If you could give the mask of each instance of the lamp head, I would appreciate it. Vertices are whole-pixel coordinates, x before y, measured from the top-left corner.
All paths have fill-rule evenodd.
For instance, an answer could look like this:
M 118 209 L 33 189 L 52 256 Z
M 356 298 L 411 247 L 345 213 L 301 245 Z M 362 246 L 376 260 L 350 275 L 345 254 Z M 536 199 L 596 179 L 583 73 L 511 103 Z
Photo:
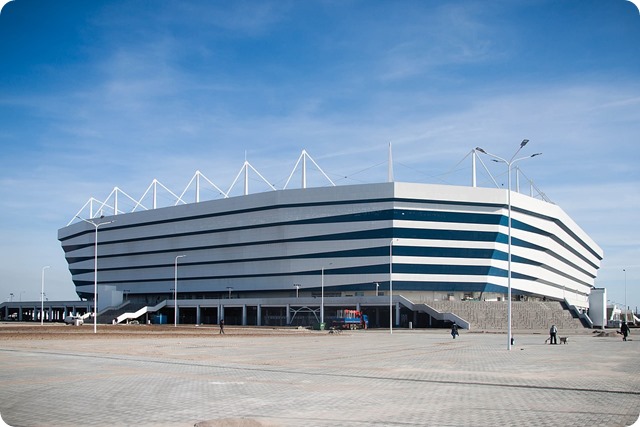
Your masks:
M 528 139 L 523 139 L 523 140 L 520 145 L 520 148 L 524 147 L 529 141 Z
M 537 156 L 542 155 L 542 153 L 535 153 L 533 154 L 529 157 L 533 157 Z
M 475 150 L 486 154 L 485 150 L 479 147 L 476 147 Z

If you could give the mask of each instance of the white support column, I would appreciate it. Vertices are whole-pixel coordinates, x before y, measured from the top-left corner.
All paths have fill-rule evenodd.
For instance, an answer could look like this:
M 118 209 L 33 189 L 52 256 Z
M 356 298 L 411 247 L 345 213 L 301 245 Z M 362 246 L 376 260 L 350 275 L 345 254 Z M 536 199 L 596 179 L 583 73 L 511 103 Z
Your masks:
M 195 188 L 196 196 L 196 200 L 195 198 L 196 203 L 199 203 L 200 201 L 200 171 L 198 171 L 196 175 L 196 190 Z
M 533 181 L 531 180 L 529 180 L 529 196 L 532 197 L 533 197 L 534 189 Z
M 475 150 L 472 150 L 472 183 L 471 183 L 474 188 L 477 186 L 476 169 L 476 155 L 477 155 Z
M 202 306 L 198 305 L 196 307 L 196 324 L 199 325 L 201 324 L 201 307 Z
M 244 180 L 244 195 L 248 195 L 249 193 L 249 171 L 248 162 L 245 161 Z
M 156 209 L 157 207 L 157 180 L 154 179 L 153 184 L 153 195 L 152 200 L 153 198 L 153 209 Z
M 389 143 L 388 154 L 388 182 L 393 182 L 394 180 L 393 166 L 392 153 L 392 147 L 391 143 Z
M 289 325 L 291 322 L 290 310 L 290 306 L 288 303 L 286 306 L 286 325 Z
M 245 326 L 247 325 L 247 305 L 245 304 L 243 304 L 242 309 L 242 325 Z
M 218 323 L 220 323 L 220 320 L 224 318 L 224 305 L 219 305 L 218 308 Z
M 305 150 L 303 150 L 302 163 L 302 171 L 301 176 L 302 174 L 302 180 L 301 185 L 303 189 L 306 189 L 307 184 L 307 180 L 306 175 L 307 175 L 306 164 L 306 157 L 307 155 Z
M 398 302 L 396 302 L 395 307 L 395 326 L 398 326 L 400 323 L 400 303 Z

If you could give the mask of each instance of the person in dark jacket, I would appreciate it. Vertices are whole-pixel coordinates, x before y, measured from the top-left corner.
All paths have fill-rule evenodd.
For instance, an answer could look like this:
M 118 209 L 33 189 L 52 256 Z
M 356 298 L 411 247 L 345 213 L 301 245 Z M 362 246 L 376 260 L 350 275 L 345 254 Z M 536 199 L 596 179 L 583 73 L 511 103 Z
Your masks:
M 451 333 L 451 334 L 454 340 L 459 334 L 458 329 L 458 325 L 454 323 L 452 326 Z
M 220 329 L 219 334 L 225 334 L 224 329 L 224 319 L 221 319 L 219 323 L 219 325 Z
M 550 344 L 557 344 L 557 333 L 558 331 L 556 325 L 552 325 L 549 332 L 550 334 L 550 339 L 549 337 Z
M 620 331 L 623 336 L 623 341 L 627 341 L 627 338 L 630 333 L 630 329 L 626 321 L 623 321 L 621 327 L 621 331 Z

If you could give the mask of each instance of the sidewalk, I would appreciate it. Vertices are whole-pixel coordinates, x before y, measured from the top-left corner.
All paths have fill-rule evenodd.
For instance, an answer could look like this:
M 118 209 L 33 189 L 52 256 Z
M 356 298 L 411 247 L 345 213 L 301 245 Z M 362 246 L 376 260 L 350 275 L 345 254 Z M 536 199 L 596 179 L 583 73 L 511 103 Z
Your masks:
M 225 328 L 227 334 L 220 337 L 216 328 L 199 327 L 199 335 L 180 336 L 166 332 L 151 336 L 111 337 L 101 334 L 70 339 L 3 340 L 0 332 L 0 416 L 10 426 L 241 426 L 506 426 L 622 426 L 634 424 L 640 412 L 640 341 L 623 342 L 618 337 L 596 337 L 587 333 L 570 337 L 568 345 L 544 345 L 546 334 L 516 334 L 516 345 L 508 352 L 505 334 L 463 332 L 453 341 L 447 330 L 375 330 L 347 332 L 334 336 L 323 331 L 277 334 L 234 335 L 233 327 Z

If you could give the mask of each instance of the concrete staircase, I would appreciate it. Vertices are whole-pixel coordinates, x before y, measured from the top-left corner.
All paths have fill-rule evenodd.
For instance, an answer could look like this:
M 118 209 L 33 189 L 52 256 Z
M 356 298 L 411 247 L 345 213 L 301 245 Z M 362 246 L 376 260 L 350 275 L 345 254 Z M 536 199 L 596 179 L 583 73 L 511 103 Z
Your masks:
M 98 313 L 98 323 L 106 324 L 110 324 L 115 319 L 125 313 L 134 312 L 145 306 L 145 304 L 134 304 L 129 301 L 125 301 L 125 302 L 117 307 L 108 308 Z
M 577 330 L 586 328 L 580 319 L 564 308 L 561 302 L 546 302 L 512 301 L 512 328 L 523 330 L 546 330 L 554 323 L 560 330 Z M 507 302 L 471 301 L 427 301 L 425 304 L 442 313 L 452 313 L 469 322 L 472 330 L 507 330 Z

